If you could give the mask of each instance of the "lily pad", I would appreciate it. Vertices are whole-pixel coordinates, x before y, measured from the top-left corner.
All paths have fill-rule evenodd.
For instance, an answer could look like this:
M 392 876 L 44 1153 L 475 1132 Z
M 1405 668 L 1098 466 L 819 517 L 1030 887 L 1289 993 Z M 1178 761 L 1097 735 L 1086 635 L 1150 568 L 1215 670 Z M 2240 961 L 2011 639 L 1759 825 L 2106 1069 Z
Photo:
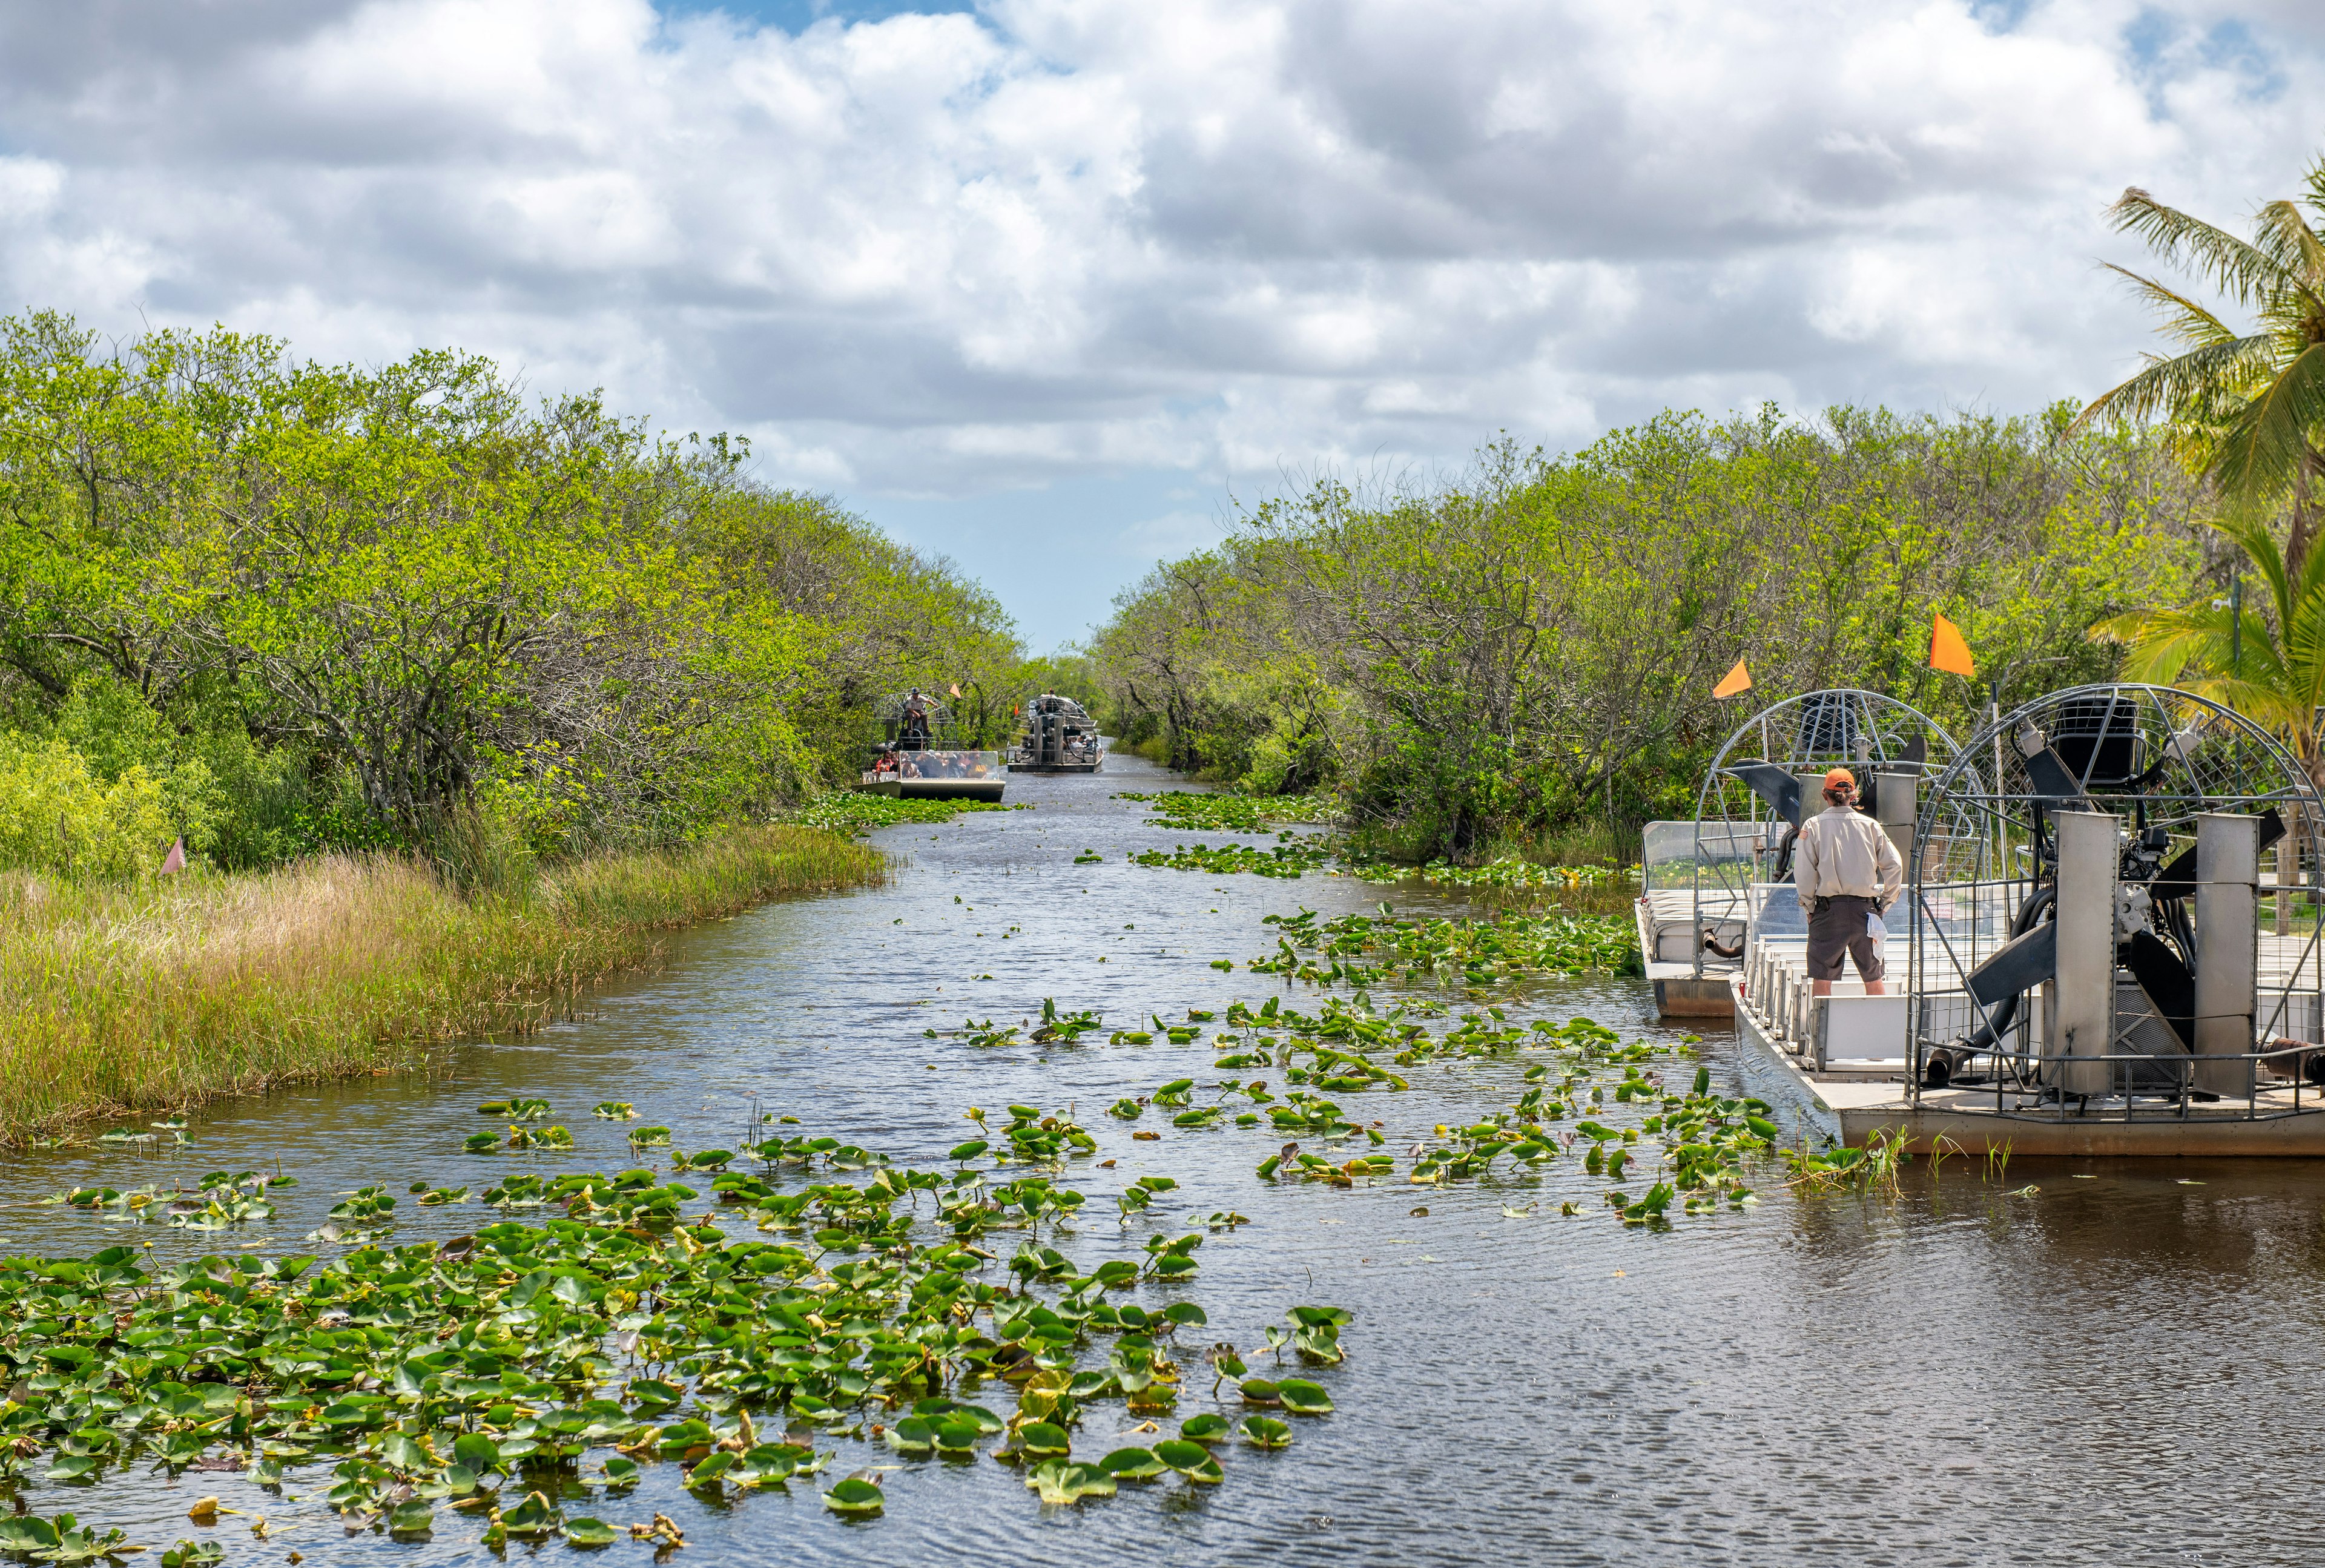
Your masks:
M 560 1524 L 560 1513 L 542 1492 L 537 1490 L 529 1493 L 516 1507 L 502 1513 L 499 1522 L 511 1536 L 522 1538 L 537 1538 L 551 1533 Z
M 1259 1448 L 1274 1450 L 1289 1446 L 1292 1440 L 1292 1430 L 1288 1424 L 1275 1418 L 1254 1415 L 1246 1416 L 1239 1424 L 1238 1430 L 1246 1441 Z
M 1229 1423 L 1223 1415 L 1207 1412 L 1191 1416 L 1181 1424 L 1181 1434 L 1182 1438 L 1198 1443 L 1214 1443 L 1225 1441 L 1229 1430 Z
M 1335 1407 L 1328 1392 L 1319 1384 L 1302 1379 L 1284 1379 L 1277 1385 L 1278 1396 L 1284 1408 L 1295 1414 L 1307 1415 L 1320 1415 L 1331 1412 Z
M 401 1536 L 428 1533 L 432 1528 L 435 1508 L 431 1502 L 415 1498 L 398 1504 L 388 1515 L 387 1526 L 391 1534 Z
M 1043 1504 L 1069 1505 L 1088 1497 L 1112 1497 L 1116 1491 L 1116 1477 L 1099 1467 L 1059 1459 L 1052 1459 L 1034 1467 L 1026 1479 L 1026 1487 L 1036 1491 Z
M 1063 1428 L 1045 1421 L 1033 1421 L 1022 1424 L 1017 1433 L 1017 1447 L 1025 1454 L 1039 1457 L 1063 1456 L 1070 1452 L 1070 1437 Z
M 1147 1480 L 1162 1474 L 1170 1469 L 1152 1450 L 1143 1447 L 1126 1447 L 1110 1452 L 1098 1461 L 1098 1468 L 1119 1480 Z
M 885 1498 L 879 1486 L 868 1480 L 849 1477 L 836 1483 L 832 1489 L 821 1494 L 826 1508 L 845 1517 L 867 1517 L 879 1515 L 885 1507 Z
M 563 1527 L 566 1538 L 572 1545 L 587 1547 L 602 1546 L 613 1544 L 617 1538 L 616 1529 L 598 1519 L 586 1517 L 568 1519 Z

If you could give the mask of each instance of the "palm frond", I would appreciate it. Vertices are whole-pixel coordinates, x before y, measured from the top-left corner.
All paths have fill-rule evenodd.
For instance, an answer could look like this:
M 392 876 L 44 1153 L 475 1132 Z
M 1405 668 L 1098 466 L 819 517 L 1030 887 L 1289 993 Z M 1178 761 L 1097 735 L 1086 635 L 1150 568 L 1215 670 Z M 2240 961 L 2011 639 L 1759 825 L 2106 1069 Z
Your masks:
M 2312 450 L 2312 438 L 2325 424 L 2325 345 L 2311 345 L 2282 369 L 2271 383 L 2232 417 L 2221 433 L 2212 468 L 2224 487 L 2248 495 L 2289 485 L 2302 459 Z
M 2107 210 L 2117 231 L 2135 235 L 2172 264 L 2191 267 L 2239 303 L 2249 307 L 2274 293 L 2298 285 L 2300 282 L 2265 252 L 2224 230 L 2157 201 L 2149 192 L 2135 187 L 2127 189 Z
M 2167 320 L 2157 329 L 2192 346 L 2204 347 L 2236 339 L 2238 335 L 2209 310 L 2163 283 L 2114 263 L 2100 264 L 2132 283 L 2135 293 Z
M 2231 415 L 2243 401 L 2234 394 L 2264 381 L 2274 367 L 2274 340 L 2268 334 L 2232 338 L 2171 357 L 2150 357 L 2144 368 L 2094 400 L 2077 418 L 2079 426 L 2103 416 L 2138 422 L 2162 414 L 2199 413 L 2225 394 L 2231 398 L 2228 405 L 2212 411 L 2217 420 Z
M 2325 292 L 2325 240 L 2321 240 L 2293 201 L 2280 199 L 2264 204 L 2257 216 L 2255 245 L 2292 275 L 2302 281 L 2295 291 L 2304 311 L 2312 316 L 2325 312 L 2325 300 L 2320 300 L 2320 292 Z

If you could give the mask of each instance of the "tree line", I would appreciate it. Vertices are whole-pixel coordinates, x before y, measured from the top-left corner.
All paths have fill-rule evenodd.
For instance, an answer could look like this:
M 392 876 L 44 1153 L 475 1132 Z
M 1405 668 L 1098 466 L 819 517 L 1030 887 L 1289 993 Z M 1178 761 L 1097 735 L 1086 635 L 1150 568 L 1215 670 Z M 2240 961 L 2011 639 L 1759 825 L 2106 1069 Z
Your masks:
M 1817 687 L 1862 686 L 1907 700 L 1965 736 L 1990 704 L 2113 673 L 2121 651 L 2088 633 L 2102 618 L 2196 592 L 2221 553 L 2200 526 L 2205 496 L 2162 439 L 2135 430 L 2080 428 L 2064 404 L 2038 416 L 1917 415 L 1846 406 L 1804 421 L 1768 409 L 1723 421 L 1672 412 L 1564 455 L 1498 441 L 1458 477 L 1357 487 L 1332 478 L 1237 514 L 1222 544 L 1162 565 L 1121 597 L 1089 651 L 1114 729 L 1156 758 L 1259 792 L 1333 787 L 1387 849 L 1458 857 L 1553 841 L 1600 854 L 1634 855 L 1642 821 L 1690 815 L 1702 769 L 1727 732 L 1765 701 Z M 1926 661 L 1934 611 L 1959 623 L 1980 663 L 1976 681 L 1932 672 Z M 1755 683 L 1741 700 L 1715 700 L 1712 688 L 1740 657 Z
M 61 314 L 0 319 L 0 860 L 111 873 L 154 860 L 172 833 L 227 868 L 260 866 L 336 845 L 413 848 L 468 876 L 504 861 L 683 839 L 728 817 L 761 815 L 852 772 L 881 696 L 908 684 L 994 692 L 979 721 L 1001 728 L 1024 654 L 996 599 L 947 562 L 904 549 L 827 499 L 754 483 L 741 439 L 660 435 L 591 394 L 535 399 L 486 358 L 430 351 L 377 368 L 297 361 L 280 341 L 228 331 L 156 331 L 115 347 Z

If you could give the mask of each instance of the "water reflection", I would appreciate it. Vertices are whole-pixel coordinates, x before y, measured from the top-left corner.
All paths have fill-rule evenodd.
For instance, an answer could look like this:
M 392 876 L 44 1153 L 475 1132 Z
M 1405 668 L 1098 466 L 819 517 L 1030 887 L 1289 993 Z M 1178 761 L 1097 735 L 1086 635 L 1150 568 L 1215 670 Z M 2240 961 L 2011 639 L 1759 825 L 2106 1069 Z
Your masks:
M 1122 756 L 1099 778 L 1012 779 L 1009 796 L 1038 806 L 882 836 L 909 863 L 889 888 L 771 906 L 681 936 L 667 971 L 602 992 L 586 1019 L 533 1038 L 450 1052 L 435 1073 L 280 1094 L 198 1117 L 190 1148 L 150 1158 L 75 1148 L 0 1164 L 11 1248 L 84 1251 L 118 1234 L 98 1220 L 25 1202 L 75 1183 L 180 1182 L 212 1170 L 281 1165 L 303 1180 L 266 1235 L 288 1250 L 343 1191 L 375 1181 L 484 1187 L 494 1171 L 627 1166 L 624 1128 L 588 1115 L 598 1099 L 628 1099 L 686 1148 L 736 1144 L 755 1106 L 902 1157 L 930 1160 L 963 1137 L 968 1104 L 1072 1103 L 1119 1165 L 1075 1174 L 1096 1217 L 1139 1174 L 1178 1177 L 1180 1204 L 1126 1231 L 1094 1217 L 1062 1246 L 1086 1269 L 1194 1212 L 1234 1206 L 1255 1222 L 1204 1242 L 1197 1288 L 1215 1336 L 1249 1346 L 1294 1301 L 1354 1308 L 1332 1418 L 1300 1424 L 1289 1452 L 1227 1453 L 1228 1483 L 1204 1494 L 1169 1482 L 1048 1514 L 998 1465 L 909 1461 L 889 1478 L 886 1518 L 852 1527 L 826 1514 L 807 1484 L 715 1509 L 682 1493 L 670 1466 L 604 1517 L 674 1516 L 699 1563 L 1105 1562 L 1463 1563 L 1513 1555 L 1558 1562 L 2311 1562 L 2325 1535 L 2298 1509 L 2257 1503 L 2258 1484 L 2316 1443 L 2319 1177 L 2296 1164 L 2016 1164 L 1995 1184 L 1970 1161 L 1914 1169 L 1895 1200 L 1790 1198 L 1655 1235 L 1620 1228 L 1571 1161 L 1536 1184 L 1493 1179 L 1462 1190 L 1261 1188 L 1251 1169 L 1275 1139 L 1226 1127 L 1136 1143 L 1097 1108 L 1209 1066 L 1201 1046 L 973 1049 L 924 1030 L 1036 1016 L 1042 998 L 1105 1010 L 1110 1026 L 1266 995 L 1273 979 L 1208 968 L 1268 951 L 1264 913 L 1368 907 L 1382 891 L 1339 877 L 1282 882 L 1135 868 L 1125 855 L 1197 837 L 1149 827 L 1112 792 L 1167 782 Z M 438 1540 L 411 1546 L 344 1531 L 316 1502 L 270 1498 L 225 1474 L 39 1489 L 33 1505 L 120 1522 L 153 1545 L 196 1534 L 182 1509 L 199 1492 L 271 1515 L 263 1547 L 231 1521 L 217 1532 L 233 1560 L 485 1562 L 472 1526 L 446 1517 Z M 1416 1072 L 1412 1094 L 1365 1097 L 1394 1146 L 1509 1102 L 1514 1066 L 1459 1063 Z M 581 1146 L 553 1158 L 464 1155 L 480 1099 L 540 1095 Z M 1540 990 L 1514 1016 L 1575 1015 L 1646 1032 L 1643 987 L 1601 981 Z M 399 1208 L 404 1239 L 472 1229 L 477 1207 L 419 1211 Z M 1128 1420 L 1098 1411 L 1076 1449 L 1103 1453 Z M 850 1447 L 838 1468 L 897 1461 Z M 1583 1218 L 1551 1218 L 1564 1197 L 1583 1200 Z M 140 1229 L 164 1254 L 187 1239 Z

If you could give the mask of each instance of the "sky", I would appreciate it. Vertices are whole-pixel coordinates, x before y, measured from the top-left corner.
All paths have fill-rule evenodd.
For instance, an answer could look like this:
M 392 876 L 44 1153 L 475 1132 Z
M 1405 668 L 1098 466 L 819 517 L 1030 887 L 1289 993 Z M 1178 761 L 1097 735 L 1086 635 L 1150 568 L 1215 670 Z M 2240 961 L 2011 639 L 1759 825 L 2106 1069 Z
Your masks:
M 665 428 L 746 433 L 763 482 L 829 493 L 904 541 L 951 557 L 997 591 L 1037 650 L 1080 637 L 1155 561 L 1216 541 L 1234 512 L 1315 476 L 1448 475 L 1498 431 L 1561 450 L 1665 408 L 1816 410 L 1839 401 L 2016 413 L 2105 390 L 2153 340 L 2143 311 L 2098 265 L 2143 257 L 2104 218 L 2126 185 L 2238 227 L 2261 200 L 2292 194 L 2324 144 L 2325 7 L 2301 0 L 995 0 L 917 7 L 885 0 L 0 0 L 0 311 L 61 308 L 107 335 L 215 323 L 282 337 L 301 357 L 376 364 L 441 346 L 490 354 L 543 394 L 591 388 Z

